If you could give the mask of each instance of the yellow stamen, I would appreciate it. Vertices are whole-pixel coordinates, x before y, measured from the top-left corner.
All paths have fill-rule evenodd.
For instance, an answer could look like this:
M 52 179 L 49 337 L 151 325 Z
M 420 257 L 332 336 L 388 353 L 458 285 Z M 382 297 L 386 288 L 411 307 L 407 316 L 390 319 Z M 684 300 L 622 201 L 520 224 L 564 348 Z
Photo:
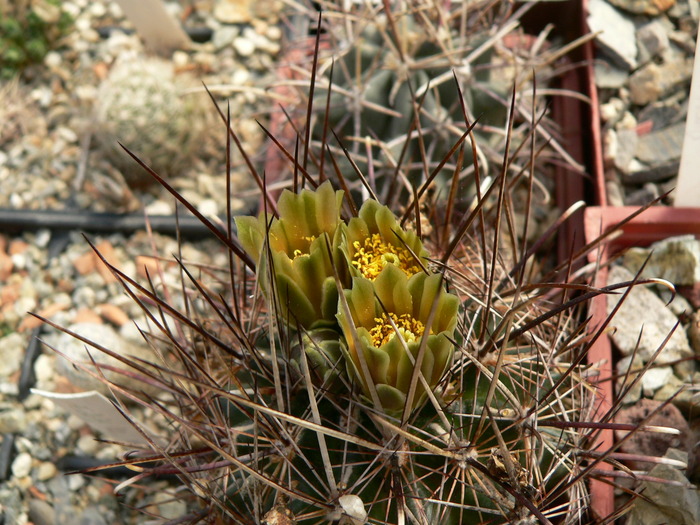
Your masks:
M 352 265 L 359 269 L 364 277 L 373 281 L 387 264 L 393 264 L 410 276 L 421 271 L 420 267 L 409 250 L 402 246 L 397 246 L 384 242 L 379 234 L 376 233 L 365 239 L 363 243 L 356 241 L 353 244 L 354 251 Z
M 299 249 L 295 249 L 293 252 L 293 258 L 295 259 L 300 256 L 304 255 L 308 255 L 310 250 L 310 244 L 317 238 L 314 236 L 305 236 L 304 235 L 303 240 L 309 241 L 305 251 L 303 251 Z
M 386 313 L 382 313 L 381 317 L 375 319 L 376 324 L 370 331 L 373 346 L 378 348 L 387 343 L 396 335 L 396 331 L 389 321 L 390 317 L 404 341 L 408 343 L 419 340 L 423 335 L 425 328 L 422 322 L 413 318 L 410 314 L 403 314 L 399 316 L 390 312 L 388 318 Z

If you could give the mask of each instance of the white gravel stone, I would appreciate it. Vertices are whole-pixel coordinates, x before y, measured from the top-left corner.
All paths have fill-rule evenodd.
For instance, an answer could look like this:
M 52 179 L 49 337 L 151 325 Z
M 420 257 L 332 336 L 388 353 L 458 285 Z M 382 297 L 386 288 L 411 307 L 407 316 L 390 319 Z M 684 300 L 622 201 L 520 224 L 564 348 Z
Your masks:
M 9 376 L 19 370 L 22 362 L 22 358 L 27 344 L 26 338 L 18 332 L 14 332 L 0 339 L 0 348 L 2 352 L 2 359 L 0 359 L 0 376 Z
M 239 56 L 243 57 L 250 57 L 255 51 L 255 45 L 250 39 L 243 37 L 236 37 L 233 42 L 233 46 Z
M 21 478 L 27 476 L 30 474 L 32 466 L 32 457 L 29 453 L 25 452 L 17 455 L 15 459 L 12 463 L 11 470 L 14 477 Z
M 96 440 L 94 436 L 90 435 L 82 435 L 78 440 L 77 445 L 77 449 L 81 452 L 87 455 L 91 456 L 95 454 L 101 444 Z
M 673 376 L 673 368 L 669 366 L 667 367 L 649 368 L 641 379 L 644 395 L 648 397 L 652 397 L 654 392 L 664 386 L 668 382 L 670 381 Z

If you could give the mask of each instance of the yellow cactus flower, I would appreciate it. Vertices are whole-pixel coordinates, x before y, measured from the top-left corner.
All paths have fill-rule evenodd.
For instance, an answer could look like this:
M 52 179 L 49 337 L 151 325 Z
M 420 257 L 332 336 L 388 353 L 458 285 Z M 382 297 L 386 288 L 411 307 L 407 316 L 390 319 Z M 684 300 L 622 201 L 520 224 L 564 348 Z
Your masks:
M 235 218 L 240 243 L 258 266 L 257 272 L 263 289 L 266 293 L 272 288 L 268 284 L 270 272 L 273 279 L 282 315 L 289 318 L 290 323 L 309 328 L 325 322 L 335 323 L 338 296 L 332 263 L 328 248 L 332 244 L 340 221 L 340 213 L 343 191 L 334 191 L 329 181 L 312 190 L 303 190 L 297 195 L 285 189 L 278 202 L 279 218 L 271 219 L 268 231 L 264 215 L 257 218 L 248 216 Z M 272 259 L 268 262 L 266 253 L 266 243 Z
M 429 388 L 434 389 L 449 366 L 453 353 L 452 337 L 456 326 L 459 301 L 457 297 L 443 290 L 440 276 L 417 272 L 410 277 L 398 265 L 387 264 L 373 281 L 360 277 L 353 277 L 352 289 L 344 291 L 350 316 L 346 315 L 340 303 L 337 317 L 345 338 L 348 373 L 360 383 L 366 396 L 372 398 L 375 390 L 383 409 L 390 412 L 404 409 L 422 339 L 428 337 L 420 365 L 420 370 Z M 426 397 L 425 389 L 419 380 L 410 409 L 417 407 Z M 436 301 L 436 311 L 428 334 L 425 333 L 428 318 Z M 370 377 L 366 377 L 364 364 Z
M 416 233 L 403 231 L 393 213 L 389 208 L 372 199 L 364 203 L 359 212 L 358 216 L 350 220 L 347 226 L 343 227 L 343 248 L 352 272 L 373 282 L 387 265 L 391 264 L 402 270 L 408 276 L 424 271 L 421 265 L 425 264 L 427 253 Z

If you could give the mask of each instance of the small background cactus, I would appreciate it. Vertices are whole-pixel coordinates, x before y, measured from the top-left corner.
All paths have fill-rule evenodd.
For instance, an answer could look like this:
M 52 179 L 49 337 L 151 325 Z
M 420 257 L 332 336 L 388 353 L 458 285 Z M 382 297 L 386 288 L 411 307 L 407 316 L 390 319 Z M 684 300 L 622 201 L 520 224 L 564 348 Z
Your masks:
M 166 176 L 182 173 L 190 166 L 206 140 L 207 118 L 205 97 L 200 93 L 192 94 L 184 93 L 187 89 L 197 85 L 193 79 L 176 73 L 171 62 L 155 58 L 138 57 L 116 63 L 99 89 L 94 115 L 94 135 L 99 148 L 114 165 L 118 167 L 129 185 L 137 187 L 152 185 L 153 179 L 124 152 L 119 143 L 136 153 L 146 164 L 159 173 Z

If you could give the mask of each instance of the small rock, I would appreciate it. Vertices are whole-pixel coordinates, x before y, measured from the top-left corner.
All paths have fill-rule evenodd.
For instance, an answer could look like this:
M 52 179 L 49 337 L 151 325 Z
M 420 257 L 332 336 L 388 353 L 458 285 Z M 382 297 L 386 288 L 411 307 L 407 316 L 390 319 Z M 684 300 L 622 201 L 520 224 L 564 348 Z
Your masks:
M 659 409 L 661 402 L 648 399 L 641 399 L 636 405 L 619 411 L 616 417 L 616 423 L 638 425 L 646 420 L 645 425 L 650 426 L 659 426 L 672 428 L 678 430 L 681 434 L 672 434 L 644 431 L 634 431 L 631 436 L 627 437 L 630 432 L 626 431 L 616 431 L 617 440 L 628 437 L 621 445 L 620 450 L 624 452 L 655 457 L 662 457 L 669 447 L 678 448 L 687 453 L 691 450 L 690 430 L 687 422 L 679 410 L 674 405 L 669 404 Z M 648 468 L 649 463 L 633 460 L 626 463 L 634 470 Z M 655 411 L 655 415 L 647 420 L 650 414 Z
M 84 435 L 79 438 L 77 444 L 77 449 L 84 454 L 88 456 L 93 456 L 97 451 L 100 446 L 100 442 L 96 441 L 94 435 Z
M 24 452 L 17 455 L 12 464 L 11 469 L 13 476 L 17 478 L 22 478 L 27 476 L 30 474 L 32 465 L 32 457 L 28 452 Z
M 617 146 L 614 161 L 615 167 L 619 169 L 622 173 L 628 173 L 631 162 L 639 148 L 638 146 L 639 138 L 635 129 L 621 129 L 616 133 L 617 137 Z
M 48 502 L 38 499 L 31 499 L 28 504 L 28 516 L 30 521 L 35 525 L 56 525 L 56 514 L 53 507 Z
M 129 322 L 129 317 L 122 309 L 115 305 L 111 304 L 104 304 L 96 306 L 96 309 L 100 316 L 101 316 L 106 320 L 119 327 L 120 327 Z
M 606 103 L 601 105 L 600 109 L 601 117 L 604 121 L 610 124 L 613 124 L 619 121 L 626 109 L 626 104 L 619 98 L 613 97 Z
M 640 54 L 640 60 L 645 62 L 662 54 L 668 49 L 670 44 L 666 27 L 659 20 L 655 20 L 640 27 L 636 32 L 638 48 Z M 641 55 L 646 55 L 643 59 Z
M 660 196 L 660 191 L 657 185 L 653 183 L 645 183 L 640 189 L 627 194 L 624 198 L 624 202 L 626 206 L 644 206 Z
M 673 376 L 673 368 L 669 366 L 667 367 L 652 367 L 647 370 L 642 377 L 641 381 L 644 395 L 647 397 L 653 397 L 653 393 L 655 392 L 665 385 Z
M 692 59 L 667 61 L 661 65 L 651 62 L 636 71 L 629 79 L 631 101 L 635 104 L 640 105 L 645 105 L 656 101 L 663 95 L 680 84 L 689 81 L 692 74 Z
M 611 324 L 615 329 L 611 337 L 622 355 L 629 356 L 637 349 L 637 353 L 645 362 L 649 360 L 671 331 L 676 327 L 678 320 L 656 294 L 644 287 L 637 285 L 631 289 L 626 299 L 613 318 Z M 656 364 L 668 363 L 693 355 L 684 330 L 678 325 L 657 358 Z M 608 276 L 608 285 L 633 280 L 634 275 L 621 266 L 612 266 Z M 620 296 L 608 295 L 607 300 L 607 312 L 610 313 L 620 300 L 623 290 L 619 290 Z
M 638 115 L 638 119 L 640 123 L 647 122 L 651 122 L 651 130 L 657 130 L 666 128 L 678 122 L 685 120 L 685 111 L 683 111 L 679 104 L 666 101 L 656 102 L 641 109 Z
M 635 27 L 632 21 L 624 16 L 604 0 L 590 0 L 589 5 L 589 13 L 587 19 L 590 30 L 595 33 L 601 32 L 595 39 L 608 56 L 622 67 L 633 70 L 637 64 L 637 51 L 635 35 Z
M 157 508 L 156 513 L 162 518 L 168 520 L 174 520 L 183 516 L 186 512 L 186 506 L 185 502 L 172 495 L 165 492 L 158 492 L 154 497 L 154 504 Z
M 212 38 L 212 43 L 217 51 L 225 47 L 230 46 L 239 35 L 239 29 L 234 26 L 223 25 L 214 31 Z
M 250 39 L 243 37 L 237 37 L 233 42 L 233 46 L 237 53 L 242 57 L 248 57 L 252 55 L 255 51 L 255 45 Z
M 67 356 L 57 358 L 56 366 L 57 372 L 69 379 L 73 385 L 86 390 L 96 390 L 109 396 L 109 390 L 104 383 L 76 367 L 69 360 L 85 363 L 88 369 L 93 369 L 88 352 L 97 364 L 113 366 L 119 369 L 129 368 L 124 363 L 94 348 L 90 347 L 81 341 L 67 334 L 61 333 L 54 344 L 55 348 Z M 150 361 L 159 362 L 150 348 L 125 341 L 111 326 L 87 323 L 69 325 L 70 330 L 100 345 L 121 356 L 133 356 Z M 142 382 L 125 375 L 102 369 L 106 378 L 128 388 L 152 392 L 156 390 Z
M 668 10 L 676 4 L 676 0 L 608 0 L 609 3 L 626 11 L 634 14 L 656 16 Z
M 695 525 L 700 523 L 700 493 L 689 481 L 682 471 L 672 465 L 661 464 L 653 466 L 648 475 L 662 481 L 644 481 L 638 489 L 644 496 L 635 499 L 626 518 L 627 524 L 642 525 L 670 524 L 677 525 Z M 672 449 L 669 449 L 669 455 L 673 459 L 683 460 L 686 454 L 672 455 Z
M 653 131 L 640 137 L 636 145 L 636 150 L 635 154 L 636 158 L 650 166 L 664 165 L 680 160 L 685 130 L 685 123 L 683 122 L 666 128 Z
M 673 161 L 667 164 L 651 166 L 642 163 L 635 158 L 630 164 L 629 172 L 622 174 L 625 184 L 636 185 L 651 182 L 660 183 L 668 179 L 677 175 L 679 166 L 679 161 Z
M 50 461 L 46 461 L 41 463 L 38 467 L 36 476 L 39 481 L 45 481 L 50 479 L 57 475 L 58 471 L 54 463 Z
M 0 411 L 0 434 L 11 433 L 23 433 L 27 426 L 27 419 L 25 411 L 21 408 L 11 408 L 7 410 Z
M 213 13 L 215 18 L 221 22 L 231 24 L 251 22 L 251 0 L 217 0 Z
M 685 285 L 691 285 L 700 281 L 700 241 L 696 240 L 693 235 L 684 235 L 663 240 L 653 244 L 648 248 L 633 248 L 627 251 L 624 256 L 624 264 L 631 271 L 636 273 L 649 256 L 649 259 L 641 275 L 645 278 L 659 278 L 667 280 L 674 284 Z
M 0 347 L 2 350 L 2 359 L 0 359 L 0 376 L 8 377 L 19 370 L 25 350 L 27 344 L 26 337 L 17 332 L 13 332 L 0 339 Z

